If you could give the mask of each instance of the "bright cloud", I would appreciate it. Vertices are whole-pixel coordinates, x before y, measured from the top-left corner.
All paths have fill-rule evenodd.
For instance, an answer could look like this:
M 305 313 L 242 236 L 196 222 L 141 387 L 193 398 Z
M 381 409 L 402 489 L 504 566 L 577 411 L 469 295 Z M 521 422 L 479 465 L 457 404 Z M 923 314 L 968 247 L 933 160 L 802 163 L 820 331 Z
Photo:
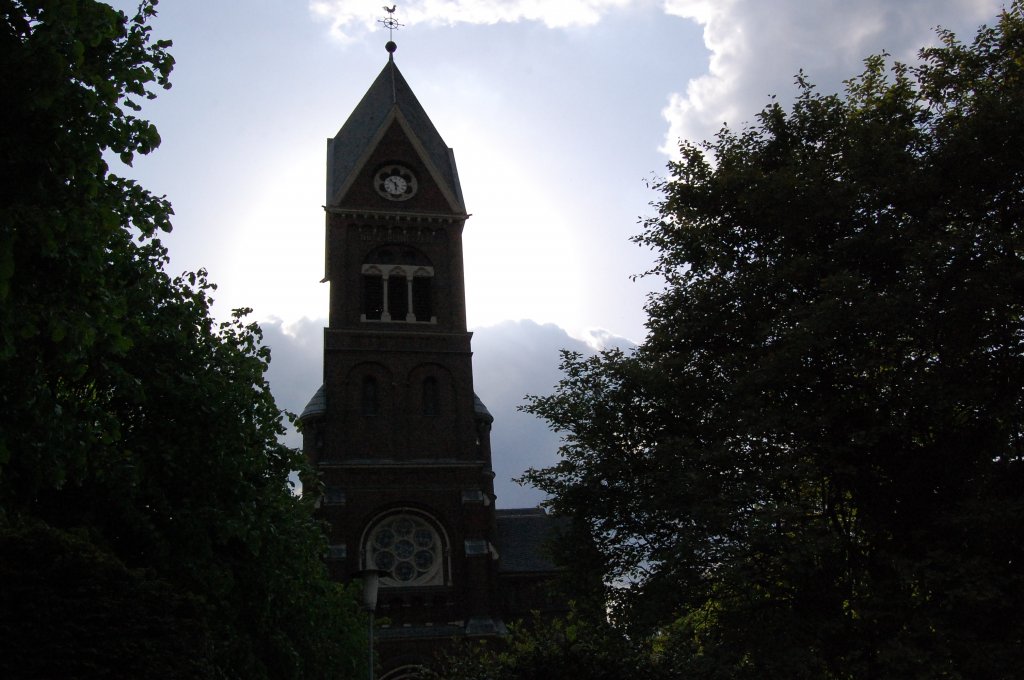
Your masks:
M 451 25 L 461 23 L 488 25 L 524 21 L 539 22 L 550 28 L 594 25 L 608 10 L 630 5 L 633 0 L 564 0 L 554 3 L 544 0 L 414 0 L 402 4 L 396 19 L 406 26 L 420 24 Z M 333 35 L 347 41 L 368 30 L 376 30 L 378 21 L 384 14 L 383 9 L 375 8 L 371 11 L 364 0 L 311 0 L 310 9 L 315 15 L 331 21 Z
M 935 27 L 952 29 L 967 40 L 979 24 L 995 16 L 1004 0 L 793 0 L 663 0 L 662 9 L 668 15 L 689 19 L 703 27 L 703 43 L 709 54 L 707 73 L 679 87 L 666 82 L 668 105 L 663 112 L 668 124 L 663 151 L 674 156 L 679 138 L 697 141 L 710 138 L 725 123 L 736 128 L 751 120 L 773 94 L 785 101 L 794 91 L 794 76 L 802 69 L 821 91 L 840 91 L 843 80 L 859 73 L 864 57 L 884 51 L 903 61 L 913 61 L 918 48 L 935 42 Z M 536 22 L 551 28 L 592 26 L 614 9 L 648 10 L 651 0 L 566 0 L 556 3 L 543 0 L 412 0 L 402 4 L 396 16 L 405 26 Z M 384 9 L 361 0 L 309 0 L 311 13 L 331 23 L 333 35 L 348 42 L 369 30 L 376 30 Z
M 802 69 L 822 92 L 840 91 L 843 80 L 859 73 L 864 57 L 885 51 L 902 61 L 913 61 L 919 47 L 936 42 L 934 30 L 938 25 L 955 31 L 965 40 L 972 36 L 978 25 L 994 17 L 1002 4 L 1001 0 L 835 0 L 775 0 L 665 0 L 665 13 L 695 21 L 703 26 L 703 41 L 710 54 L 707 74 L 688 82 L 684 92 L 672 94 L 664 115 L 669 124 L 663 151 L 674 155 L 680 138 L 696 142 L 711 138 L 724 122 L 734 129 L 751 120 L 773 94 L 785 101 L 794 91 L 794 76 Z

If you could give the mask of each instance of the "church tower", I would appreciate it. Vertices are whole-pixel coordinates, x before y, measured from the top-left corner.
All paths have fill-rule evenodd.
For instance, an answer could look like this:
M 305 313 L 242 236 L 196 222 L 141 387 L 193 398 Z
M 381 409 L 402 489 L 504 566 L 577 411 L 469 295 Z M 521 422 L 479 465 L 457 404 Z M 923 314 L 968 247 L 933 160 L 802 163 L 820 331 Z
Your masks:
M 365 569 L 381 570 L 377 613 L 389 622 L 377 632 L 378 648 L 387 668 L 429 660 L 441 638 L 500 634 L 503 630 L 497 591 L 496 521 L 489 435 L 492 417 L 474 393 L 469 333 L 467 329 L 461 233 L 468 218 L 453 152 L 444 142 L 394 62 L 394 43 L 388 43 L 389 61 L 336 135 L 327 141 L 326 224 L 326 279 L 330 286 L 329 326 L 324 331 L 324 383 L 301 415 L 305 452 L 324 485 L 320 514 L 330 527 L 329 567 L 336 578 L 347 581 Z

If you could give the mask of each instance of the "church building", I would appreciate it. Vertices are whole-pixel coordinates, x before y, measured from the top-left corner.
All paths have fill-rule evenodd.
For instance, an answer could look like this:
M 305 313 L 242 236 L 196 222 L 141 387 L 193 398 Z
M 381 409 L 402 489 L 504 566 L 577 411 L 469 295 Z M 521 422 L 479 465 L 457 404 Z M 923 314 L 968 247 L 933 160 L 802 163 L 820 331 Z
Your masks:
M 415 667 L 426 664 L 453 638 L 501 636 L 507 623 L 552 607 L 544 586 L 557 571 L 545 549 L 554 534 L 554 520 L 538 508 L 496 510 L 490 442 L 492 416 L 474 392 L 471 340 L 467 325 L 462 236 L 468 217 L 455 159 L 394 62 L 395 43 L 388 42 L 388 62 L 336 135 L 326 142 L 326 276 L 330 286 L 329 326 L 324 331 L 323 384 L 301 414 L 304 450 L 323 486 L 319 515 L 329 525 L 328 565 L 334 578 L 347 581 L 372 568 L 381 575 L 375 635 L 382 679 L 410 678 Z

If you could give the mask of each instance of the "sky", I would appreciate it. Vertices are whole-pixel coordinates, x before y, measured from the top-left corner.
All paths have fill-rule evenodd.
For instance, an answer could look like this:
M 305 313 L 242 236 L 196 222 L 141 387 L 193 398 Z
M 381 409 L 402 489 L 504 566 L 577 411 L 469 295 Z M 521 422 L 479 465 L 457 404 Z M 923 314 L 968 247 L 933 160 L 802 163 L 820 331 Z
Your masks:
M 709 140 L 723 124 L 742 129 L 774 96 L 785 105 L 795 95 L 794 78 L 801 69 L 822 93 L 841 91 L 844 80 L 860 72 L 863 58 L 883 51 L 912 64 L 920 47 L 936 43 L 935 27 L 946 27 L 968 42 L 982 23 L 993 23 L 1003 3 L 992 0 L 413 0 L 397 5 L 396 63 L 455 156 L 470 217 L 464 233 L 468 322 L 474 333 L 475 389 L 495 417 L 492 444 L 499 508 L 536 505 L 543 495 L 510 481 L 529 467 L 554 463 L 559 439 L 541 422 L 515 410 L 525 394 L 547 394 L 558 379 L 558 349 L 585 350 L 643 342 L 645 299 L 660 286 L 654 278 L 633 279 L 650 267 L 654 256 L 629 240 L 655 212 L 651 182 L 663 176 L 680 140 Z M 268 378 L 280 406 L 298 413 L 321 382 L 322 329 L 326 324 L 328 289 L 323 279 L 325 139 L 333 137 L 386 62 L 383 2 L 364 0 L 162 0 L 153 35 L 174 41 L 173 87 L 143 109 L 163 137 L 160 149 L 123 171 L 175 206 L 174 232 L 163 238 L 171 253 L 170 273 L 206 268 L 218 287 L 214 312 L 225 317 L 236 307 L 251 307 L 274 354 Z M 131 13 L 136 1 L 116 0 L 110 3 Z

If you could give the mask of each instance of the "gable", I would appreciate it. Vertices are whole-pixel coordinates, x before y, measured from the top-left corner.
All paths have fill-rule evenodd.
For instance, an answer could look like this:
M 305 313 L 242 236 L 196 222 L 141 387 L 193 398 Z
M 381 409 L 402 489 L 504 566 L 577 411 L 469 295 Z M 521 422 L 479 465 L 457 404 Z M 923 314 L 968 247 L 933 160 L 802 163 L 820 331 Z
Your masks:
M 399 120 L 395 119 L 388 124 L 374 144 L 368 148 L 365 156 L 352 170 L 329 205 L 346 209 L 365 209 L 385 211 L 398 210 L 416 212 L 458 214 L 462 213 L 462 206 L 445 185 L 444 179 L 427 161 L 415 141 L 409 137 Z M 378 174 L 384 169 L 399 167 L 410 172 L 416 184 L 416 191 L 410 199 L 399 201 L 389 200 L 378 192 Z
M 444 199 L 446 212 L 465 214 L 465 208 L 453 152 L 445 143 L 394 63 L 390 59 L 336 136 L 327 142 L 327 206 L 351 204 L 354 197 L 349 194 L 367 173 L 373 173 L 383 158 L 396 162 L 417 165 L 422 171 L 418 176 L 432 184 Z

